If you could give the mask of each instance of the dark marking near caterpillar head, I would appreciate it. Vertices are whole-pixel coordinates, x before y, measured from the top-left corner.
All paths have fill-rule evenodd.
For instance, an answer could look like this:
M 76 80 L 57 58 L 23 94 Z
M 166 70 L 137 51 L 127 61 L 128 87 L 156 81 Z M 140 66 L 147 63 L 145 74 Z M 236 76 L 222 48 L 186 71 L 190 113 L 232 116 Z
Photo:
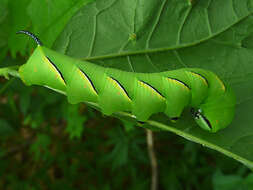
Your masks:
M 194 118 L 200 119 L 198 118 L 202 117 L 204 119 L 210 129 L 212 129 L 212 126 L 209 120 L 200 112 L 202 112 L 199 108 L 196 112 L 193 107 L 191 110 L 191 112 Z
M 180 118 L 178 117 L 174 117 L 170 118 L 172 121 L 176 121 Z
M 190 90 L 192 89 L 187 85 L 187 84 L 180 80 L 175 78 L 168 77 L 169 79 L 174 80 L 179 82 L 185 86 Z
M 209 120 L 202 114 L 201 115 L 205 121 L 208 125 L 211 130 L 212 128 L 212 126 Z
M 15 33 L 18 34 L 25 34 L 31 37 L 38 45 L 42 46 L 42 43 L 37 36 L 30 32 L 25 30 L 21 30 Z
M 192 115 L 195 116 L 195 112 L 194 108 L 190 108 L 192 109 L 190 110 Z
M 138 121 L 139 124 L 144 124 L 146 123 L 142 121 Z
M 84 76 L 86 76 L 86 77 L 90 83 L 92 87 L 96 93 L 97 95 L 98 93 L 98 92 L 95 87 L 92 81 L 88 75 L 83 71 L 80 69 L 79 69 Z
M 61 72 L 56 66 L 50 59 L 50 58 L 46 56 L 46 57 L 48 60 L 54 67 L 60 75 L 65 84 L 66 84 L 66 82 L 64 78 L 62 73 Z
M 158 90 L 146 82 L 141 80 L 138 80 L 151 88 L 156 92 L 162 97 L 165 98 Z
M 123 84 L 122 86 L 121 83 L 119 81 L 112 77 L 109 77 L 116 82 L 123 90 L 129 99 L 131 100 L 131 99 L 128 93 L 124 87 L 123 88 Z
M 200 76 L 202 79 L 203 77 L 203 79 L 206 83 L 208 87 L 209 85 L 208 80 L 201 74 L 191 71 L 190 72 Z

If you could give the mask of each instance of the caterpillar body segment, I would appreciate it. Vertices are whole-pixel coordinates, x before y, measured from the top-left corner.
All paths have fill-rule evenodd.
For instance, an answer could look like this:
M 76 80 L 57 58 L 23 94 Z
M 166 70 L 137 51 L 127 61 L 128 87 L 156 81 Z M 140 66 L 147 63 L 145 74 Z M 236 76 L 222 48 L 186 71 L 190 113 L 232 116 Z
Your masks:
M 37 47 L 33 54 L 33 58 L 29 59 L 27 63 L 21 66 L 19 70 L 21 78 L 25 84 L 30 85 L 34 84 L 41 85 L 45 85 L 58 90 L 65 92 L 66 90 L 66 84 L 63 79 L 60 72 L 58 71 L 56 66 L 48 59 L 47 58 L 44 53 L 41 46 Z M 45 73 L 46 77 L 44 78 L 38 78 L 37 76 L 43 74 L 41 73 Z
M 97 92 L 94 87 L 93 84 L 87 75 L 80 70 L 77 66 L 74 66 L 71 72 L 72 72 L 72 77 L 69 81 L 69 85 L 67 85 L 66 92 L 68 95 L 68 101 L 73 104 L 84 101 L 95 102 L 99 101 L 98 100 L 98 96 Z
M 165 113 L 169 118 L 179 118 L 185 107 L 191 107 L 194 118 L 200 127 L 211 132 L 214 132 L 225 127 L 230 124 L 234 116 L 235 98 L 234 94 L 230 88 L 224 85 L 222 81 L 213 73 L 206 70 L 194 68 L 189 68 L 157 73 L 134 73 L 122 71 L 111 68 L 105 68 L 86 61 L 77 60 L 61 54 L 44 47 L 38 46 L 27 62 L 19 70 L 21 77 L 25 84 L 30 85 L 45 85 L 65 92 L 70 103 L 86 102 L 87 101 L 97 103 L 100 107 L 102 112 L 108 116 L 115 112 L 122 111 L 130 112 L 135 115 L 139 121 L 145 121 L 153 114 L 161 112 Z

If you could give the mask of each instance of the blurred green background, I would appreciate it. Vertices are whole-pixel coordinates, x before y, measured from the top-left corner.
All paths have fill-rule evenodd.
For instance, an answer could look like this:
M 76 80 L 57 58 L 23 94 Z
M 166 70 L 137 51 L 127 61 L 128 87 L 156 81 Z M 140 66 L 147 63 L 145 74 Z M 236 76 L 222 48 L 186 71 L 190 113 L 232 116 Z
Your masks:
M 105 117 L 100 113 L 84 104 L 70 105 L 64 96 L 45 88 L 24 86 L 19 79 L 13 78 L 7 79 L 1 76 L 0 81 L 0 189 L 15 190 L 39 190 L 54 189 L 69 190 L 86 189 L 93 190 L 128 189 L 135 190 L 150 189 L 151 181 L 151 169 L 146 140 L 146 133 L 144 129 L 111 117 Z M 240 163 L 217 152 L 206 148 L 168 132 L 153 132 L 154 138 L 154 147 L 158 164 L 158 189 L 165 190 L 198 190 L 202 189 L 229 190 L 248 190 L 253 189 L 253 173 Z M 43 1 L 35 0 L 0 0 L 0 61 L 1 67 L 24 64 L 35 46 L 34 42 L 24 37 L 17 38 L 15 32 L 22 29 L 29 30 L 39 35 L 42 41 L 46 41 L 47 46 L 51 47 L 72 16 L 89 1 L 69 0 L 62 2 L 54 0 Z M 61 20 L 55 24 L 56 19 Z

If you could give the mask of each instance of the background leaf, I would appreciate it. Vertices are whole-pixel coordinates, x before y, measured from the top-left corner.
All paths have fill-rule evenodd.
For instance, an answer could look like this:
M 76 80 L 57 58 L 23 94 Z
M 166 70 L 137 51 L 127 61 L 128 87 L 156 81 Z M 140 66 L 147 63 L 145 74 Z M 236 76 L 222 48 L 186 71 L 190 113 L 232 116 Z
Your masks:
M 42 40 L 47 47 L 51 47 L 53 43 L 64 27 L 69 19 L 73 16 L 74 13 L 82 7 L 89 2 L 93 1 L 91 0 L 71 0 L 59 1 L 55 0 L 43 1 L 31 0 L 31 2 L 27 8 L 28 14 L 30 17 L 34 25 L 34 32 L 39 35 Z
M 62 1 L 50 0 L 46 1 L 26 0 L 20 1 L 2 0 L 0 3 L 0 22 L 1 26 L 0 37 L 0 62 L 4 57 L 9 49 L 10 50 L 12 57 L 16 57 L 17 52 L 20 52 L 24 56 L 28 47 L 35 47 L 32 41 L 25 40 L 27 37 L 19 35 L 16 35 L 16 32 L 20 30 L 30 30 L 39 35 L 42 40 L 47 47 L 51 47 L 54 42 L 68 21 L 79 9 L 92 0 L 70 0 Z
M 65 104 L 65 105 L 62 109 L 66 111 L 65 115 L 66 121 L 67 119 L 67 123 L 66 132 L 67 132 L 71 135 L 70 136 L 71 139 L 76 138 L 81 138 L 82 133 L 84 129 L 84 123 L 87 119 L 87 118 L 79 113 L 79 107 L 80 106 L 76 105 Z

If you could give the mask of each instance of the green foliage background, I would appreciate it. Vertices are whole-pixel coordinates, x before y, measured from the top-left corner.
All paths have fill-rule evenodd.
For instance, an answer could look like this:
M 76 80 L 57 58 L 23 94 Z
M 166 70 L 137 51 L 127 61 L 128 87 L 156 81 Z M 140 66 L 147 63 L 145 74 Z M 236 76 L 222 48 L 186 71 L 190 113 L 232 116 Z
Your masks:
M 24 64 L 35 46 L 34 42 L 23 36 L 16 37 L 16 31 L 23 29 L 29 30 L 37 34 L 46 46 L 69 55 L 120 69 L 147 72 L 178 68 L 187 66 L 207 68 L 213 70 L 230 83 L 234 84 L 239 100 L 240 117 L 232 127 L 215 136 L 203 132 L 193 127 L 189 120 L 167 129 L 192 140 L 196 138 L 215 144 L 215 148 L 224 153 L 228 150 L 239 156 L 245 158 L 248 166 L 252 159 L 252 133 L 247 106 L 251 105 L 252 88 L 251 81 L 252 22 L 253 1 L 223 0 L 196 1 L 192 6 L 189 0 L 153 1 L 99 0 L 89 5 L 87 0 L 46 1 L 30 0 L 0 0 L 0 61 L 1 67 Z M 104 189 L 149 189 L 151 180 L 149 157 L 147 152 L 145 130 L 128 122 L 105 116 L 84 104 L 74 105 L 68 104 L 64 96 L 40 87 L 26 87 L 18 79 L 12 78 L 8 80 L 0 77 L 0 189 Z M 250 170 L 236 161 L 221 154 L 168 132 L 154 132 L 155 146 L 159 167 L 159 189 L 215 189 L 219 190 L 246 189 L 253 189 L 253 175 Z M 205 26 L 206 12 L 208 10 L 210 26 Z M 201 34 L 195 33 L 195 27 L 202 26 Z M 228 143 L 237 135 L 235 146 Z M 144 63 L 150 63 L 149 67 L 143 67 Z M 128 61 L 132 59 L 132 69 Z M 149 31 L 156 31 L 150 35 Z M 187 16 L 188 22 L 184 23 Z M 179 128 L 179 132 L 173 130 Z M 111 43 L 112 38 L 115 42 Z

